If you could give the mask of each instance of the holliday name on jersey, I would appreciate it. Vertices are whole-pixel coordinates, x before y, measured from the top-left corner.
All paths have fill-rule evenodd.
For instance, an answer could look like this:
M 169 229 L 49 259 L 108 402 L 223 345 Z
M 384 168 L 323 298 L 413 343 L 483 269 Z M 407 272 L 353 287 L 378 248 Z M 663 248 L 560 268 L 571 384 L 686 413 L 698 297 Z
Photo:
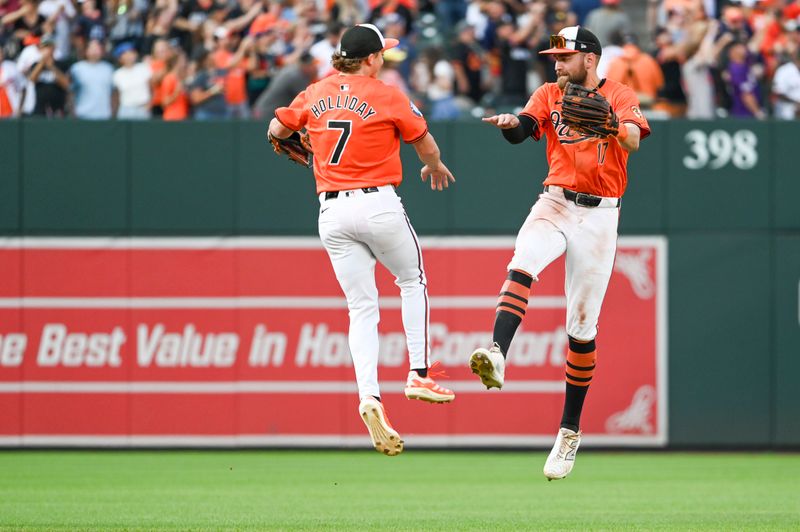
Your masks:
M 362 120 L 366 120 L 377 113 L 374 109 L 367 101 L 360 102 L 358 97 L 347 94 L 342 97 L 342 95 L 337 95 L 334 100 L 334 96 L 328 96 L 324 99 L 320 99 L 309 108 L 316 118 L 320 118 L 322 114 L 331 110 L 342 109 L 351 111 L 361 116 Z

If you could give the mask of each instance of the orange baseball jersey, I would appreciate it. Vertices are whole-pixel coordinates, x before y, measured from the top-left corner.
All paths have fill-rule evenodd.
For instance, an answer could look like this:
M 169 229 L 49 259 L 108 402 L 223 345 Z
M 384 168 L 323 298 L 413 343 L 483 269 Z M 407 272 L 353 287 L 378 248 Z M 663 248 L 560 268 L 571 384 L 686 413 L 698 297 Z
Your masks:
M 547 138 L 547 156 L 549 172 L 543 184 L 558 186 L 579 192 L 608 197 L 623 197 L 627 183 L 627 166 L 628 152 L 622 148 L 616 138 L 602 138 L 582 135 L 571 131 L 569 127 L 561 122 L 562 92 L 556 83 L 546 83 L 536 90 L 521 113 L 533 119 L 538 125 L 533 137 L 538 141 L 544 133 Z M 650 129 L 647 121 L 640 111 L 638 98 L 630 88 L 613 80 L 603 79 L 597 90 L 609 101 L 621 124 L 632 123 L 640 127 L 642 140 L 650 134 Z
M 297 131 L 305 127 L 309 134 L 314 153 L 314 171 L 318 192 L 334 191 L 394 184 L 399 185 L 402 180 L 402 169 L 399 151 L 401 135 L 405 142 L 412 143 L 422 139 L 429 129 L 422 115 L 403 92 L 372 77 L 340 74 L 325 78 L 311 85 L 297 96 L 289 106 L 277 109 L 274 114 L 285 127 Z

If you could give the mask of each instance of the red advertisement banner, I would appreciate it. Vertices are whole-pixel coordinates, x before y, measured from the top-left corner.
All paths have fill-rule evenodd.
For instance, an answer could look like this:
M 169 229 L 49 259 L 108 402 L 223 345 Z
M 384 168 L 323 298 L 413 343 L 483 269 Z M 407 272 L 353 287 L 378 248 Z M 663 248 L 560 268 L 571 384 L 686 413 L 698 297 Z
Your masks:
M 0 446 L 68 445 L 370 446 L 357 411 L 358 400 L 348 346 L 346 305 L 324 251 L 316 238 L 0 238 Z M 387 412 L 409 446 L 550 446 L 558 425 L 563 397 L 566 347 L 563 257 L 549 267 L 534 286 L 527 316 L 510 349 L 504 390 L 485 390 L 466 365 L 473 349 L 490 344 L 496 298 L 513 250 L 514 238 L 422 238 L 431 307 L 431 359 L 440 361 L 451 378 L 442 382 L 458 394 L 452 405 L 434 405 L 406 400 L 402 393 L 408 366 L 398 290 L 388 272 L 379 267 L 376 275 L 381 295 L 379 376 Z M 659 446 L 667 443 L 666 350 L 666 240 L 660 237 L 622 238 L 601 317 L 598 339 L 598 366 L 582 419 L 585 445 Z

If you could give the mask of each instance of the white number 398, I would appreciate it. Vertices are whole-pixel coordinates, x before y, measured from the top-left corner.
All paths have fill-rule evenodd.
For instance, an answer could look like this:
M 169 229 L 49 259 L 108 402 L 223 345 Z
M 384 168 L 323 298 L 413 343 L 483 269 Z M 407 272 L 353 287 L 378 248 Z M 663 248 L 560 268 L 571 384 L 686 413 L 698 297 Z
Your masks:
M 753 131 L 745 129 L 736 131 L 732 135 L 725 130 L 714 130 L 709 133 L 698 129 L 693 129 L 686 133 L 685 138 L 691 153 L 683 158 L 683 163 L 686 168 L 693 170 L 697 170 L 705 168 L 714 169 L 719 169 L 730 163 L 738 169 L 745 170 L 753 168 L 758 163 L 757 137 Z

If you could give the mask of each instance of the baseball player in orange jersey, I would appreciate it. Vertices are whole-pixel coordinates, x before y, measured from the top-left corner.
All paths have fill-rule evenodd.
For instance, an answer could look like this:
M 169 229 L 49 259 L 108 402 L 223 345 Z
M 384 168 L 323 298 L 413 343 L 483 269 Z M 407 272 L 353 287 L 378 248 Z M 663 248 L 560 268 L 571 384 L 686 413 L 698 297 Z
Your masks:
M 377 375 L 379 306 L 374 274 L 376 261 L 380 261 L 395 277 L 401 293 L 403 325 L 405 329 L 410 365 L 405 391 L 406 397 L 434 403 L 451 402 L 455 396 L 452 391 L 438 385 L 432 377 L 440 375 L 429 368 L 429 300 L 420 244 L 395 189 L 401 182 L 400 138 L 412 144 L 424 165 L 420 173 L 423 181 L 430 177 L 432 189 L 443 190 L 455 179 L 440 158 L 440 152 L 422 115 L 403 92 L 376 79 L 383 62 L 383 51 L 396 46 L 399 41 L 384 38 L 374 25 L 362 24 L 346 30 L 332 60 L 333 67 L 340 72 L 311 85 L 297 96 L 289 106 L 277 109 L 269 127 L 272 136 L 284 138 L 306 127 L 314 151 L 313 164 L 320 204 L 319 233 L 347 301 L 350 319 L 349 341 L 360 397 L 359 411 L 377 451 L 394 456 L 403 450 L 403 442 L 388 420 L 381 401 Z
M 572 471 L 581 436 L 579 425 L 584 400 L 595 369 L 598 318 L 615 258 L 620 203 L 627 183 L 626 163 L 629 153 L 638 150 L 640 140 L 650 134 L 649 125 L 641 113 L 635 93 L 625 85 L 597 77 L 596 66 L 602 51 L 598 39 L 584 27 L 566 27 L 551 39 L 551 48 L 542 52 L 554 56 L 558 83 L 545 83 L 535 91 L 520 115 L 502 114 L 483 119 L 502 130 L 503 136 L 514 145 L 530 137 L 536 140 L 546 136 L 549 172 L 544 182 L 544 189 L 518 233 L 513 256 L 497 304 L 492 347 L 478 349 L 470 356 L 470 366 L 487 388 L 504 386 L 505 358 L 514 335 L 526 312 L 531 285 L 547 265 L 566 251 L 566 328 L 569 344 L 566 360 L 566 393 L 561 422 L 555 444 L 545 463 L 544 474 L 550 480 L 563 478 Z M 604 137 L 577 133 L 562 122 L 562 91 L 568 82 L 598 90 L 609 102 L 619 121 L 619 134 Z

